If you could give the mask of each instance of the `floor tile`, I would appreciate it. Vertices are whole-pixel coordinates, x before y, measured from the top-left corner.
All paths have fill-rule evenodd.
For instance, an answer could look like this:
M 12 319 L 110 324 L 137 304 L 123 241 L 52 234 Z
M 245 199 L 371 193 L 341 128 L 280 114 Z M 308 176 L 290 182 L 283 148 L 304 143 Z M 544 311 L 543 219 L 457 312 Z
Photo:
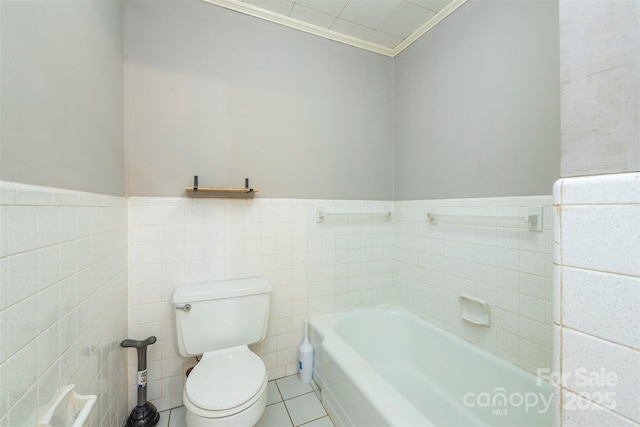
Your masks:
M 185 406 L 180 406 L 182 407 L 175 408 L 171 410 L 171 414 L 168 427 L 186 427 L 185 418 Z
M 157 427 L 168 427 L 169 423 L 170 410 L 159 412 L 160 418 L 156 426 Z
M 274 381 L 268 382 L 267 408 L 255 427 L 291 427 L 295 426 L 314 427 L 334 427 L 317 397 L 319 390 L 315 390 L 310 384 L 304 384 L 300 382 L 298 376 L 294 375 Z M 185 408 L 184 406 L 160 413 L 161 417 L 157 427 L 186 427 L 184 422 Z M 283 397 L 288 400 L 282 401 Z
M 314 392 L 313 392 L 290 399 L 285 401 L 285 404 L 291 418 L 295 426 L 297 426 L 327 415 L 325 411 Z
M 308 423 L 301 426 L 299 427 L 335 427 L 331 420 L 328 416 L 324 416 L 326 417 L 323 417 Z
M 274 403 L 281 402 L 282 400 L 282 396 L 281 398 L 280 392 L 277 387 L 275 381 L 270 381 L 269 383 L 268 381 L 267 398 L 267 405 L 270 405 Z
M 288 414 L 286 409 L 284 403 L 281 402 L 268 406 L 262 416 L 258 422 L 254 427 L 292 427 L 291 421 Z
M 277 385 L 279 389 L 283 399 L 286 400 L 312 391 L 311 385 L 300 382 L 298 375 L 293 375 L 288 377 L 287 377 L 276 380 Z

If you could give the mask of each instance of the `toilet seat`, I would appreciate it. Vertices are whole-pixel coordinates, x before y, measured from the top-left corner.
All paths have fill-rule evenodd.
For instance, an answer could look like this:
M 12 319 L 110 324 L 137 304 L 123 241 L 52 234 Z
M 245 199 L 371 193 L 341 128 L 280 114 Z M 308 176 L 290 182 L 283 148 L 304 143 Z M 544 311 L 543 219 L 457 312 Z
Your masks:
M 227 417 L 247 409 L 259 400 L 266 390 L 267 382 L 266 369 L 261 359 L 246 346 L 240 346 L 232 348 L 209 352 L 204 354 L 200 362 L 194 367 L 186 381 L 183 395 L 185 405 L 196 415 L 209 418 Z

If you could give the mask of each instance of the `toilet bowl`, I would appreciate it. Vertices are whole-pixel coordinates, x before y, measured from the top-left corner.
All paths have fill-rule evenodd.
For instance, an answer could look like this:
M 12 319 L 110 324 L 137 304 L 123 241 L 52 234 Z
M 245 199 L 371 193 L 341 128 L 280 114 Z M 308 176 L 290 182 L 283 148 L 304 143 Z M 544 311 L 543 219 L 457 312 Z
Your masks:
M 187 377 L 183 393 L 183 401 L 185 408 L 185 422 L 187 427 L 252 426 L 259 420 L 265 410 L 267 397 L 267 374 L 263 361 L 249 349 L 248 345 L 262 341 L 266 335 L 271 284 L 264 278 L 234 280 L 185 285 L 177 288 L 172 296 L 176 311 L 177 341 L 180 354 L 185 357 L 202 354 L 202 358 Z
M 232 348 L 205 353 L 200 361 L 191 372 L 185 384 L 183 399 L 186 411 L 186 422 L 189 427 L 203 426 L 252 426 L 259 420 L 266 406 L 267 391 L 267 378 L 265 366 L 261 359 L 245 346 L 241 346 Z

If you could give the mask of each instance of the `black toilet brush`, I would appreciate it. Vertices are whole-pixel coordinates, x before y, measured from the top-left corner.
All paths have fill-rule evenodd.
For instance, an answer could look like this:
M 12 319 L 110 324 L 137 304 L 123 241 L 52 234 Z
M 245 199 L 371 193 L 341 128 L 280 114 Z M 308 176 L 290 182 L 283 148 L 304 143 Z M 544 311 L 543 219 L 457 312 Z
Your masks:
M 156 337 L 152 336 L 144 340 L 137 340 L 127 339 L 121 342 L 121 347 L 133 347 L 137 349 L 138 359 L 138 373 L 137 396 L 137 404 L 132 410 L 125 425 L 127 427 L 154 427 L 158 422 L 160 417 L 158 411 L 152 403 L 147 401 L 146 387 L 147 385 L 147 373 L 146 362 L 147 346 L 156 343 Z

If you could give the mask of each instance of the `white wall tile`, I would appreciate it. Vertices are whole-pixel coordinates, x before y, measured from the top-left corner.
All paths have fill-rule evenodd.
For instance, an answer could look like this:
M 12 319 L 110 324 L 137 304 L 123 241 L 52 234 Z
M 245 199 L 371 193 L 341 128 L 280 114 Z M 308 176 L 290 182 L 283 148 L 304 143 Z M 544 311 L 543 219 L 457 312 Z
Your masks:
M 38 404 L 37 383 L 32 386 L 26 391 L 24 393 L 14 406 L 10 408 L 7 414 L 7 425 L 14 426 L 24 425 L 26 426 L 35 425 L 37 421 L 37 408 Z
M 496 283 L 497 288 L 515 292 L 519 292 L 519 272 L 516 270 L 509 270 L 497 268 L 497 272 Z
M 497 291 L 497 307 L 503 310 L 509 311 L 513 313 L 520 313 L 520 305 L 519 294 L 516 292 L 509 291 L 501 289 Z
M 412 308 L 429 320 L 476 343 L 481 347 L 534 372 L 536 367 L 549 367 L 551 363 L 551 336 L 546 331 L 551 328 L 552 316 L 547 317 L 547 306 L 552 294 L 546 290 L 547 265 L 553 245 L 546 246 L 553 228 L 549 222 L 541 233 L 531 233 L 522 225 L 513 221 L 499 222 L 489 220 L 456 224 L 426 224 L 422 207 L 406 209 L 394 217 L 396 236 L 394 252 L 394 282 L 400 303 Z M 550 210 L 552 199 L 549 195 L 539 197 L 471 199 L 455 199 L 420 202 L 431 206 L 429 210 L 442 213 L 477 215 L 519 215 L 530 206 L 546 206 Z M 456 296 L 460 291 L 481 297 L 491 303 L 492 326 L 481 339 L 477 333 L 470 335 L 460 327 L 459 308 Z M 428 244 L 421 248 L 415 239 L 426 232 Z M 429 304 L 419 303 L 428 294 Z M 443 294 L 438 288 L 453 290 Z M 528 350 L 521 352 L 521 343 Z M 450 294 L 454 297 L 449 301 L 446 294 Z M 400 202 L 395 204 L 396 212 Z
M 526 273 L 520 273 L 520 293 L 528 296 L 536 298 L 542 300 L 546 300 L 546 281 L 545 277 L 530 274 Z
M 180 243 L 184 243 L 184 236 L 185 238 L 184 229 L 184 225 L 163 225 L 161 230 L 162 234 L 162 243 L 165 244 Z
M 182 205 L 162 205 L 162 211 L 161 220 L 163 225 L 179 225 L 184 224 L 185 212 L 185 207 Z M 163 204 L 167 199 L 168 198 L 163 198 Z
M 61 255 L 60 257 L 61 249 L 59 245 L 52 246 L 46 247 L 37 251 L 37 268 L 36 268 L 38 279 L 37 278 L 38 289 L 41 290 L 60 280 Z
M 553 320 L 555 324 L 560 325 L 562 324 L 562 266 L 554 264 L 553 291 L 552 297 L 553 311 Z
M 539 321 L 528 319 L 530 318 L 522 317 L 521 316 L 519 324 L 520 329 L 519 332 L 519 336 L 523 337 L 527 337 L 527 340 L 542 347 L 547 346 L 547 340 L 548 340 L 546 327 L 549 326 L 543 321 Z
M 15 188 L 15 204 L 22 205 L 38 206 L 39 205 L 52 205 L 52 193 L 53 189 L 49 188 L 15 183 L 10 184 Z
M 46 330 L 37 337 L 37 376 L 40 377 L 50 368 L 55 365 L 57 369 L 56 362 L 60 355 L 59 348 L 59 325 L 56 321 L 50 328 Z M 53 395 L 49 395 L 50 399 Z
M 39 247 L 44 247 L 58 243 L 60 240 L 60 223 L 59 208 L 52 206 L 37 207 L 37 215 L 38 227 L 37 225 L 38 243 Z
M 54 397 L 60 388 L 59 379 L 59 369 L 56 363 L 53 363 L 45 373 L 38 377 L 37 385 L 38 395 L 38 402 L 43 406 L 39 406 L 38 411 L 38 419 L 41 419 L 49 408 L 49 407 L 46 403 L 48 399 L 50 400 L 52 395 Z
M 518 249 L 519 247 L 519 230 L 512 228 L 498 228 L 496 232 L 496 245 L 503 248 Z
M 96 419 L 116 419 L 116 413 L 124 414 L 126 402 L 120 397 L 125 375 L 120 373 L 118 352 L 100 354 L 101 365 L 95 362 L 90 369 L 84 369 L 82 378 L 78 377 L 78 356 L 89 350 L 89 333 L 83 341 L 78 335 L 94 322 L 100 322 L 100 326 L 92 328 L 94 345 L 98 346 L 103 341 L 123 336 L 126 329 L 126 311 L 123 298 L 115 299 L 115 294 L 126 295 L 126 281 L 117 279 L 126 269 L 126 239 L 116 231 L 126 226 L 126 204 L 122 198 L 67 191 L 40 187 L 16 185 L 14 189 L 15 200 L 2 197 L 1 204 L 20 202 L 20 206 L 3 206 L 5 212 L 11 211 L 11 230 L 6 233 L 7 250 L 0 255 L 3 297 L 0 321 L 3 332 L 0 365 L 4 367 L 2 384 L 11 391 L 10 406 L 2 408 L 10 425 L 34 424 L 57 390 L 59 382 L 92 385 L 82 392 L 101 394 L 101 403 L 95 406 Z M 92 315 L 90 295 L 100 292 L 95 309 L 105 314 L 101 317 Z M 77 316 L 80 312 L 89 314 L 82 317 L 83 330 L 78 329 Z M 104 370 L 110 368 L 117 370 L 108 376 Z M 108 378 L 107 383 L 97 380 L 98 376 Z M 9 247 L 17 254 L 9 257 Z M 79 304 L 87 307 L 81 311 L 76 308 Z M 92 230 L 106 234 L 92 235 Z M 78 347 L 81 341 L 87 348 Z
M 4 414 L 0 417 L 0 421 L 4 419 L 3 417 L 7 414 L 7 388 L 6 381 L 7 377 L 6 372 L 6 362 L 3 361 L 3 363 L 0 363 L 0 414 Z M 5 420 L 3 425 L 6 425 L 6 420 Z
M 153 225 L 156 224 L 162 224 L 162 218 L 163 210 L 161 206 L 141 206 L 129 203 L 128 212 L 128 222 L 129 226 L 135 226 L 141 224 Z
M 546 258 L 544 253 L 527 251 L 520 251 L 520 271 L 536 275 L 544 276 L 546 272 Z
M 640 173 L 630 173 L 603 175 L 571 178 L 566 180 L 562 190 L 557 190 L 563 192 L 562 205 L 585 205 L 640 204 Z
M 36 296 L 32 296 L 10 307 L 7 310 L 7 356 L 10 357 L 20 350 L 37 336 L 37 300 Z
M 33 341 L 7 360 L 7 371 L 12 374 L 7 378 L 7 385 L 8 407 L 10 407 L 17 403 L 27 391 L 36 381 L 36 371 L 35 367 L 37 362 L 36 356 L 37 354 L 35 341 Z
M 14 254 L 34 249 L 38 246 L 38 225 L 37 209 L 25 206 L 9 206 L 6 208 L 7 214 L 7 232 L 6 237 L 7 243 L 7 254 Z
M 66 352 L 71 346 L 75 340 L 77 336 L 77 312 L 75 309 L 64 315 L 61 317 L 59 322 L 60 328 L 60 332 L 59 349 L 60 353 Z
M 37 310 L 37 332 L 40 333 L 47 329 L 57 322 L 59 317 L 59 286 L 55 284 L 38 293 L 36 297 L 37 301 L 36 312 Z
M 72 241 L 60 245 L 59 262 L 60 265 L 59 270 L 59 276 L 61 279 L 66 278 L 72 275 L 79 270 L 79 262 L 78 245 L 77 241 Z
M 590 395 L 597 391 L 614 393 L 615 408 L 611 407 L 617 412 L 640 423 L 640 352 L 635 350 L 564 328 L 562 339 L 563 343 L 562 368 L 563 373 L 568 379 L 564 385 L 566 389 L 577 393 L 584 392 Z M 601 381 L 600 383 L 592 383 L 584 380 L 584 376 L 590 376 Z M 610 383 L 604 383 L 608 372 L 616 376 Z
M 7 236 L 7 206 L 0 206 L 0 236 Z M 7 256 L 7 238 L 2 238 L 0 242 L 0 258 Z
M 183 371 L 183 357 L 174 357 L 174 358 L 161 359 L 161 378 L 168 378 L 177 376 L 181 376 L 184 372 Z M 182 390 L 178 391 L 181 392 Z
M 140 331 L 141 327 L 158 316 L 157 306 L 163 322 L 159 338 L 165 344 L 159 356 L 163 364 L 159 402 L 163 403 L 181 395 L 182 390 L 168 380 L 177 374 L 175 363 L 181 360 L 175 348 L 173 310 L 162 310 L 163 304 L 170 308 L 172 291 L 181 283 L 202 280 L 216 280 L 249 274 L 266 275 L 274 287 L 272 295 L 271 322 L 264 344 L 256 346 L 256 351 L 263 357 L 271 375 L 285 375 L 288 366 L 295 368 L 295 355 L 302 319 L 308 317 L 307 282 L 315 279 L 306 272 L 309 246 L 308 230 L 317 226 L 317 231 L 326 234 L 323 255 L 314 259 L 326 274 L 335 275 L 337 263 L 344 263 L 345 292 L 342 302 L 347 306 L 361 305 L 363 285 L 370 287 L 380 283 L 374 280 L 360 281 L 359 276 L 363 274 L 373 275 L 372 265 L 380 272 L 391 268 L 391 264 L 378 266 L 367 261 L 374 253 L 368 250 L 366 242 L 384 244 L 384 238 L 375 239 L 361 236 L 376 236 L 380 233 L 371 227 L 353 227 L 342 224 L 315 224 L 314 204 L 299 200 L 274 200 L 262 199 L 240 204 L 226 203 L 221 207 L 219 199 L 198 200 L 193 206 L 184 206 L 184 226 L 180 229 L 172 228 L 175 224 L 160 223 L 163 239 L 161 243 L 162 263 L 161 268 L 143 264 L 142 244 L 147 243 L 141 236 L 141 230 L 150 227 L 142 218 L 136 218 L 137 223 L 129 226 L 131 305 L 136 334 L 144 335 L 152 330 Z M 332 310 L 335 305 L 335 297 L 332 304 L 319 305 L 319 310 Z M 170 222 L 179 222 L 180 218 L 169 219 L 169 211 L 164 209 L 164 219 Z M 381 261 L 392 259 L 390 253 L 380 253 Z M 160 293 L 155 288 L 155 283 L 162 283 Z M 388 223 L 383 230 L 392 230 L 392 224 Z M 343 202 L 346 208 L 351 208 L 352 202 Z M 148 298 L 154 298 L 157 303 L 149 304 Z M 176 200 L 171 200 L 172 205 L 181 206 Z M 145 205 L 141 200 L 135 200 L 136 204 Z M 171 206 L 161 199 L 162 206 Z M 160 294 L 161 301 L 151 294 Z M 339 241 L 334 236 L 344 236 Z M 335 256 L 341 250 L 342 256 Z
M 503 248 L 496 248 L 496 265 L 501 268 L 512 270 L 518 270 L 520 263 L 520 251 L 515 249 Z
M 562 308 L 564 325 L 605 339 L 640 349 L 640 278 L 610 274 L 564 267 L 563 272 L 563 297 Z
M 546 317 L 546 307 L 544 301 L 536 298 L 532 298 L 526 295 L 520 294 L 520 314 L 525 317 L 534 320 L 544 320 Z
M 579 267 L 624 274 L 639 276 L 640 272 L 640 213 L 640 206 L 622 205 L 594 206 L 562 206 L 562 264 L 568 266 Z
M 563 395 L 562 422 L 562 426 L 569 427 L 598 426 L 638 427 L 638 423 L 634 422 L 615 413 L 593 402 L 583 398 L 578 394 L 567 391 L 564 391 Z
M 74 205 L 73 207 L 59 207 L 59 214 L 60 222 L 59 226 L 60 236 L 60 241 L 65 242 L 77 239 L 78 235 L 78 213 L 77 209 Z
M 161 310 L 163 305 L 160 303 L 145 303 L 137 306 L 137 323 L 139 324 L 159 322 L 162 320 Z
M 545 253 L 545 246 L 546 242 L 545 239 L 548 233 L 532 232 L 526 229 L 520 229 L 519 231 L 520 235 L 519 239 L 520 245 L 520 249 L 526 251 L 532 251 L 536 252 Z
M 38 265 L 38 257 L 37 252 L 33 251 L 9 257 L 5 260 L 6 270 L 6 277 L 7 283 L 13 284 L 8 287 L 6 294 L 6 305 L 12 305 L 36 293 L 38 288 L 38 283 L 37 278 L 38 272 L 37 268 L 32 268 Z
M 550 363 L 545 352 L 545 347 L 521 338 L 519 344 L 520 354 L 519 356 L 522 367 L 532 372 L 535 372 L 536 368 L 548 366 Z

